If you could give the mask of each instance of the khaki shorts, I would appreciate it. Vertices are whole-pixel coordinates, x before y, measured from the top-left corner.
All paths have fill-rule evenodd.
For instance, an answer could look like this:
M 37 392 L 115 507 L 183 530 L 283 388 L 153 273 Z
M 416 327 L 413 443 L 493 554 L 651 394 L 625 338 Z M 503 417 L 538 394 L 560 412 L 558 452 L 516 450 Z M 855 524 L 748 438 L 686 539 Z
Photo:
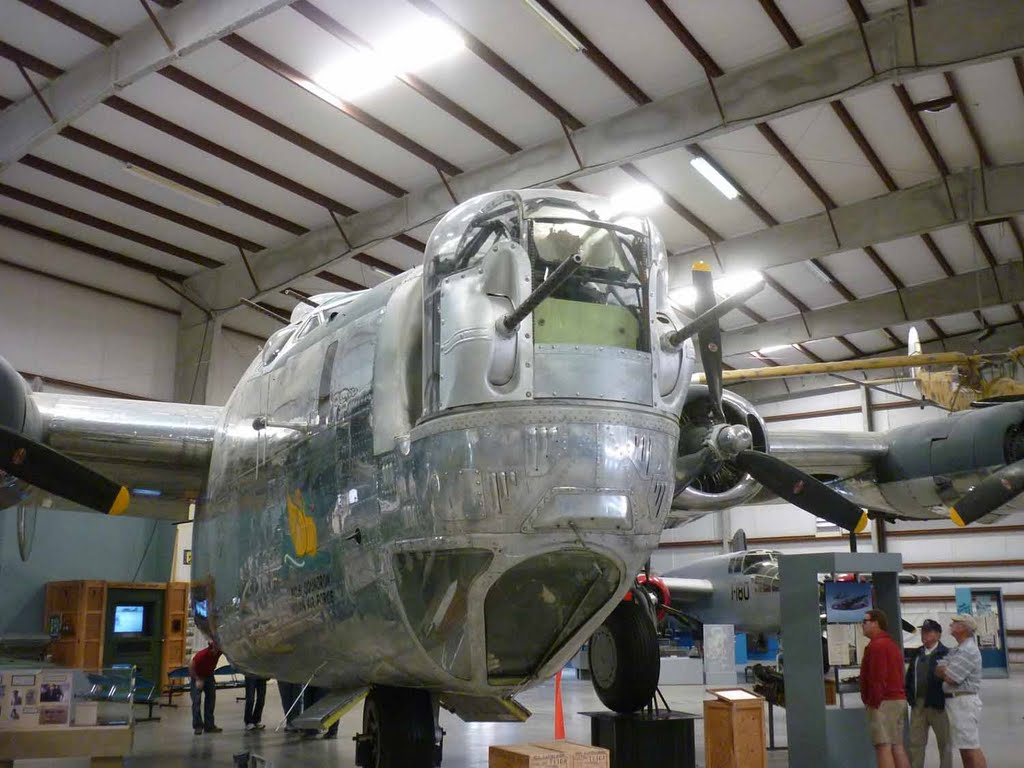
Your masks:
M 884 700 L 878 709 L 866 708 L 870 735 L 873 745 L 877 746 L 885 744 L 903 744 L 907 705 L 905 700 Z
M 949 698 L 945 701 L 950 733 L 950 742 L 953 749 L 980 749 L 979 724 L 982 707 L 981 698 L 977 695 L 968 695 Z

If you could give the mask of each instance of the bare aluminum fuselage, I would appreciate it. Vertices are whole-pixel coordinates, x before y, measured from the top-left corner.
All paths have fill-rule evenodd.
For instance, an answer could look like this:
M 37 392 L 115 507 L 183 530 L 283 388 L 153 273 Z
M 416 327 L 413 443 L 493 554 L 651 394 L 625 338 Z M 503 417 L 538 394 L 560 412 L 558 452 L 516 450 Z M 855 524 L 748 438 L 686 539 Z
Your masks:
M 505 303 L 518 305 L 531 287 L 521 276 L 525 250 L 506 253 L 488 253 L 479 267 L 437 281 L 436 302 L 423 301 L 425 278 L 418 270 L 320 311 L 320 327 L 300 327 L 281 345 L 273 338 L 236 387 L 215 440 L 208 483 L 194 531 L 193 595 L 201 625 L 211 629 L 233 663 L 259 674 L 340 689 L 382 684 L 500 697 L 553 674 L 607 616 L 657 544 L 671 503 L 679 429 L 678 415 L 692 368 L 692 344 L 680 350 L 630 350 L 614 345 L 533 344 L 531 318 L 520 326 L 511 358 L 490 335 Z M 644 291 L 665 293 L 664 251 L 659 241 Z M 434 355 L 434 407 L 423 405 L 431 390 L 420 383 L 421 356 Z M 674 330 L 676 319 L 650 313 L 648 335 Z M 434 352 L 422 336 L 436 308 Z M 667 370 L 674 384 L 659 387 L 657 376 Z M 509 288 L 494 289 L 508 274 Z

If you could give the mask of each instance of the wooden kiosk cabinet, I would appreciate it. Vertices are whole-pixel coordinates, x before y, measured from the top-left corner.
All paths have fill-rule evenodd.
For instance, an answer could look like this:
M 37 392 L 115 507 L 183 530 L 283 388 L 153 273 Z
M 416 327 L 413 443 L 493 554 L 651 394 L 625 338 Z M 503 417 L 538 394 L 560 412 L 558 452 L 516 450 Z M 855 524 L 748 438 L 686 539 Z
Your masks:
M 168 685 L 168 672 L 185 664 L 185 648 L 188 619 L 188 584 L 183 582 L 153 583 L 132 583 L 93 581 L 65 581 L 46 584 L 44 630 L 54 639 L 49 648 L 56 664 L 95 672 L 118 663 L 134 663 L 142 669 L 141 675 L 156 682 L 162 687 Z
M 704 701 L 705 768 L 767 768 L 767 755 L 765 735 L 764 698 L 741 688 L 708 689 L 717 699 Z

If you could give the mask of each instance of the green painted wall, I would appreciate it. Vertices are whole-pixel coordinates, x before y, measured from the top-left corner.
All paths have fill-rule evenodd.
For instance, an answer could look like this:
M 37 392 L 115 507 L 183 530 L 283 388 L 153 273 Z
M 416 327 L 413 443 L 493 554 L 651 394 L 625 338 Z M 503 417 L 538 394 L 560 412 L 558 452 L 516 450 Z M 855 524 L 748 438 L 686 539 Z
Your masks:
M 58 510 L 39 510 L 31 555 L 27 563 L 21 561 L 17 544 L 16 509 L 0 510 L 0 633 L 43 632 L 44 586 L 49 581 L 92 579 L 115 581 L 168 581 L 171 574 L 175 529 L 170 523 L 128 517 L 112 518 L 93 513 Z

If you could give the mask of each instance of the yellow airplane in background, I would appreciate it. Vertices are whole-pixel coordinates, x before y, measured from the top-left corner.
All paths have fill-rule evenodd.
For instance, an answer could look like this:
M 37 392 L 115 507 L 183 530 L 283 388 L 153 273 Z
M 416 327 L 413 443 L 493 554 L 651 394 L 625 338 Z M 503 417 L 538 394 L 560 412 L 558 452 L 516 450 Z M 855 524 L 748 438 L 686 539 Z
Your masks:
M 741 382 L 872 370 L 909 369 L 909 377 L 870 380 L 874 384 L 914 381 L 923 398 L 951 411 L 965 410 L 977 403 L 998 403 L 1024 398 L 1024 345 L 1003 353 L 969 354 L 955 352 L 923 354 L 916 329 L 911 328 L 907 355 L 829 362 L 729 370 L 723 372 L 723 383 L 727 385 Z M 694 375 L 693 383 L 704 383 L 704 375 L 700 373 Z M 942 366 L 942 370 L 929 370 Z

